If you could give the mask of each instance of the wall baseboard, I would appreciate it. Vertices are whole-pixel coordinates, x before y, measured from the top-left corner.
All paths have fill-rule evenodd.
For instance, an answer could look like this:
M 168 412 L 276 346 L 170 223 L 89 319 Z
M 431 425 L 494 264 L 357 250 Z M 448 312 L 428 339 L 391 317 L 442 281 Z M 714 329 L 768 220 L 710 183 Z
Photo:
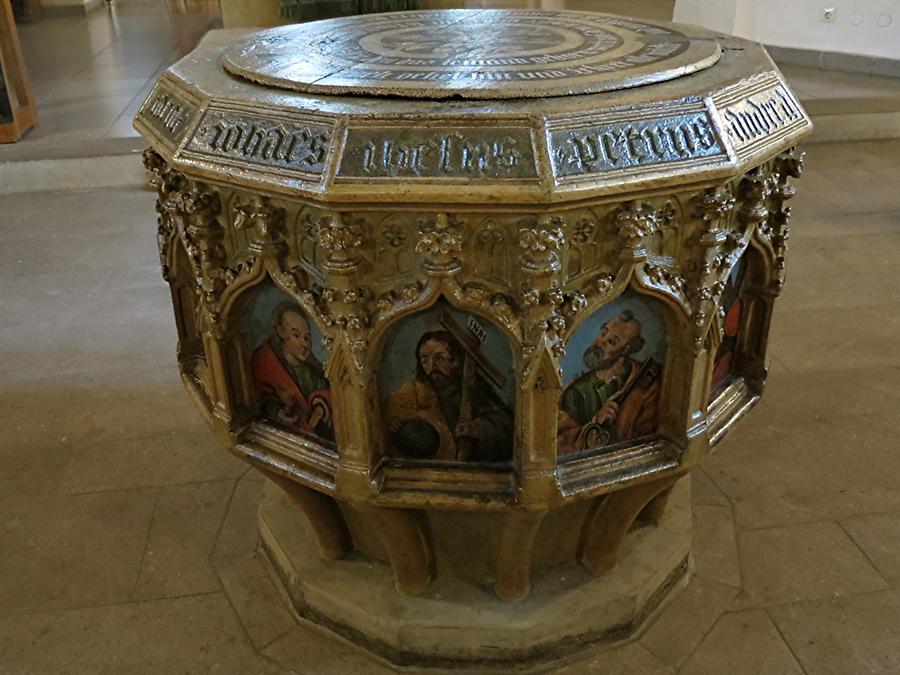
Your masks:
M 40 16 L 47 18 L 81 16 L 91 13 L 107 5 L 106 0 L 88 0 L 83 4 L 50 5 L 42 4 L 40 11 Z
M 896 59 L 847 53 L 765 45 L 774 62 L 779 63 L 813 67 L 846 72 L 900 78 L 900 59 Z

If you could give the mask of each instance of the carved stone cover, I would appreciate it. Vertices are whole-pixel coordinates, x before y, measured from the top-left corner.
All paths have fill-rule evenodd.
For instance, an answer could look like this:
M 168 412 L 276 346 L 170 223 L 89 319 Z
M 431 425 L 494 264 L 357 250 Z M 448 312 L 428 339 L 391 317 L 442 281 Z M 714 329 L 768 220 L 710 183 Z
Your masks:
M 677 78 L 713 65 L 722 54 L 717 40 L 707 35 L 696 38 L 684 29 L 622 17 L 593 13 L 532 10 L 453 9 L 370 15 L 274 28 L 241 40 L 226 52 L 223 62 L 227 70 L 255 82 L 305 92 L 328 94 L 352 93 L 373 96 L 397 95 L 437 99 L 456 97 L 476 99 L 530 98 L 609 91 Z

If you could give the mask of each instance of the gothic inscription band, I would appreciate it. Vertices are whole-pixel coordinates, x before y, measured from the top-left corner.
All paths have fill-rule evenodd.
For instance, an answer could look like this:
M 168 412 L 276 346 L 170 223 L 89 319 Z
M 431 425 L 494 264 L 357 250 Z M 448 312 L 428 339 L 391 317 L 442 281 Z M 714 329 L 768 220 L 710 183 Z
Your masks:
M 806 124 L 805 116 L 793 96 L 784 85 L 779 83 L 778 85 L 747 95 L 725 109 L 721 114 L 735 149 L 739 152 L 748 146 L 752 146 L 772 135 L 782 132 L 788 132 Z
M 337 172 L 337 178 L 461 178 L 500 179 L 536 179 L 537 175 L 530 129 L 491 127 L 486 129 L 460 127 L 418 130 L 409 128 L 366 128 L 349 130 L 342 160 Z
M 583 125 L 552 128 L 548 131 L 551 158 L 556 178 L 591 176 L 624 169 L 637 170 L 698 160 L 707 161 L 717 158 L 727 160 L 727 153 L 706 109 L 666 115 L 658 111 L 642 119 L 640 113 L 633 113 L 624 119 L 600 120 Z
M 414 97 L 517 98 L 608 91 L 671 79 L 709 67 L 717 61 L 722 53 L 715 39 L 696 40 L 673 27 L 599 14 L 527 10 L 444 10 L 365 16 L 365 21 L 341 19 L 275 28 L 246 38 L 225 53 L 224 66 L 233 73 L 264 84 L 307 92 L 383 95 L 398 94 Z
M 206 112 L 197 129 L 187 145 L 186 152 L 217 159 L 236 160 L 255 165 L 296 171 L 305 174 L 322 175 L 332 136 L 331 125 L 274 119 L 270 114 L 265 118 L 213 109 Z
M 142 120 L 147 123 L 167 140 L 176 143 L 181 139 L 189 126 L 189 122 L 196 112 L 196 107 L 174 93 L 168 88 L 159 83 L 145 104 L 139 115 Z

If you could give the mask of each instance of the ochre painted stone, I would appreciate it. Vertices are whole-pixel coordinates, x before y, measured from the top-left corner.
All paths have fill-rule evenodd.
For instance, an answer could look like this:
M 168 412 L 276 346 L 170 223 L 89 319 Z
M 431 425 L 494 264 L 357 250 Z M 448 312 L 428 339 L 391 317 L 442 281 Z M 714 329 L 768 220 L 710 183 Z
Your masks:
M 761 397 L 767 374 L 766 352 L 774 302 L 783 287 L 791 199 L 804 162 L 797 145 L 811 130 L 810 120 L 760 45 L 698 29 L 581 12 L 454 10 L 344 18 L 258 32 L 216 32 L 162 76 L 138 112 L 135 125 L 153 146 L 144 156 L 157 192 L 159 259 L 173 295 L 181 376 L 199 409 L 224 444 L 280 486 L 285 497 L 266 496 L 259 517 L 265 547 L 298 612 L 400 663 L 538 662 L 592 642 L 621 638 L 633 631 L 685 573 L 690 540 L 686 477 Z

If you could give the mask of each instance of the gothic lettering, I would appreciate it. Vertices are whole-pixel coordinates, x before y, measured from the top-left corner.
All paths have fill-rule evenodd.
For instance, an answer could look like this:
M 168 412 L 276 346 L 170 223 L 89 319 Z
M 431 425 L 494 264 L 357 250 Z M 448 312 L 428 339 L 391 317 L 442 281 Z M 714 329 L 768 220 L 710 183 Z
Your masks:
M 174 137 L 184 126 L 186 121 L 189 117 L 189 111 L 186 105 L 179 101 L 172 95 L 161 89 L 146 108 L 147 115 L 170 134 Z
M 803 119 L 804 115 L 796 102 L 782 85 L 772 88 L 746 98 L 727 107 L 722 114 L 729 134 L 736 146 L 742 146 L 769 135 L 797 120 Z
M 225 115 L 217 111 L 210 111 L 206 116 L 198 131 L 190 141 L 188 150 L 221 156 L 230 156 L 258 164 L 298 169 L 305 172 L 319 173 L 323 171 L 331 138 L 330 128 L 323 125 L 290 123 L 259 119 L 247 116 Z
M 523 178 L 536 176 L 529 130 L 504 128 L 494 130 L 466 129 L 444 130 L 436 129 L 428 133 L 416 133 L 412 130 L 382 129 L 354 129 L 349 132 L 343 159 L 338 170 L 338 176 L 397 177 L 419 178 L 442 177 Z
M 725 151 L 705 111 L 675 117 L 606 124 L 573 129 L 557 129 L 550 132 L 551 150 L 556 175 L 561 177 L 604 172 L 609 170 L 724 155 Z

